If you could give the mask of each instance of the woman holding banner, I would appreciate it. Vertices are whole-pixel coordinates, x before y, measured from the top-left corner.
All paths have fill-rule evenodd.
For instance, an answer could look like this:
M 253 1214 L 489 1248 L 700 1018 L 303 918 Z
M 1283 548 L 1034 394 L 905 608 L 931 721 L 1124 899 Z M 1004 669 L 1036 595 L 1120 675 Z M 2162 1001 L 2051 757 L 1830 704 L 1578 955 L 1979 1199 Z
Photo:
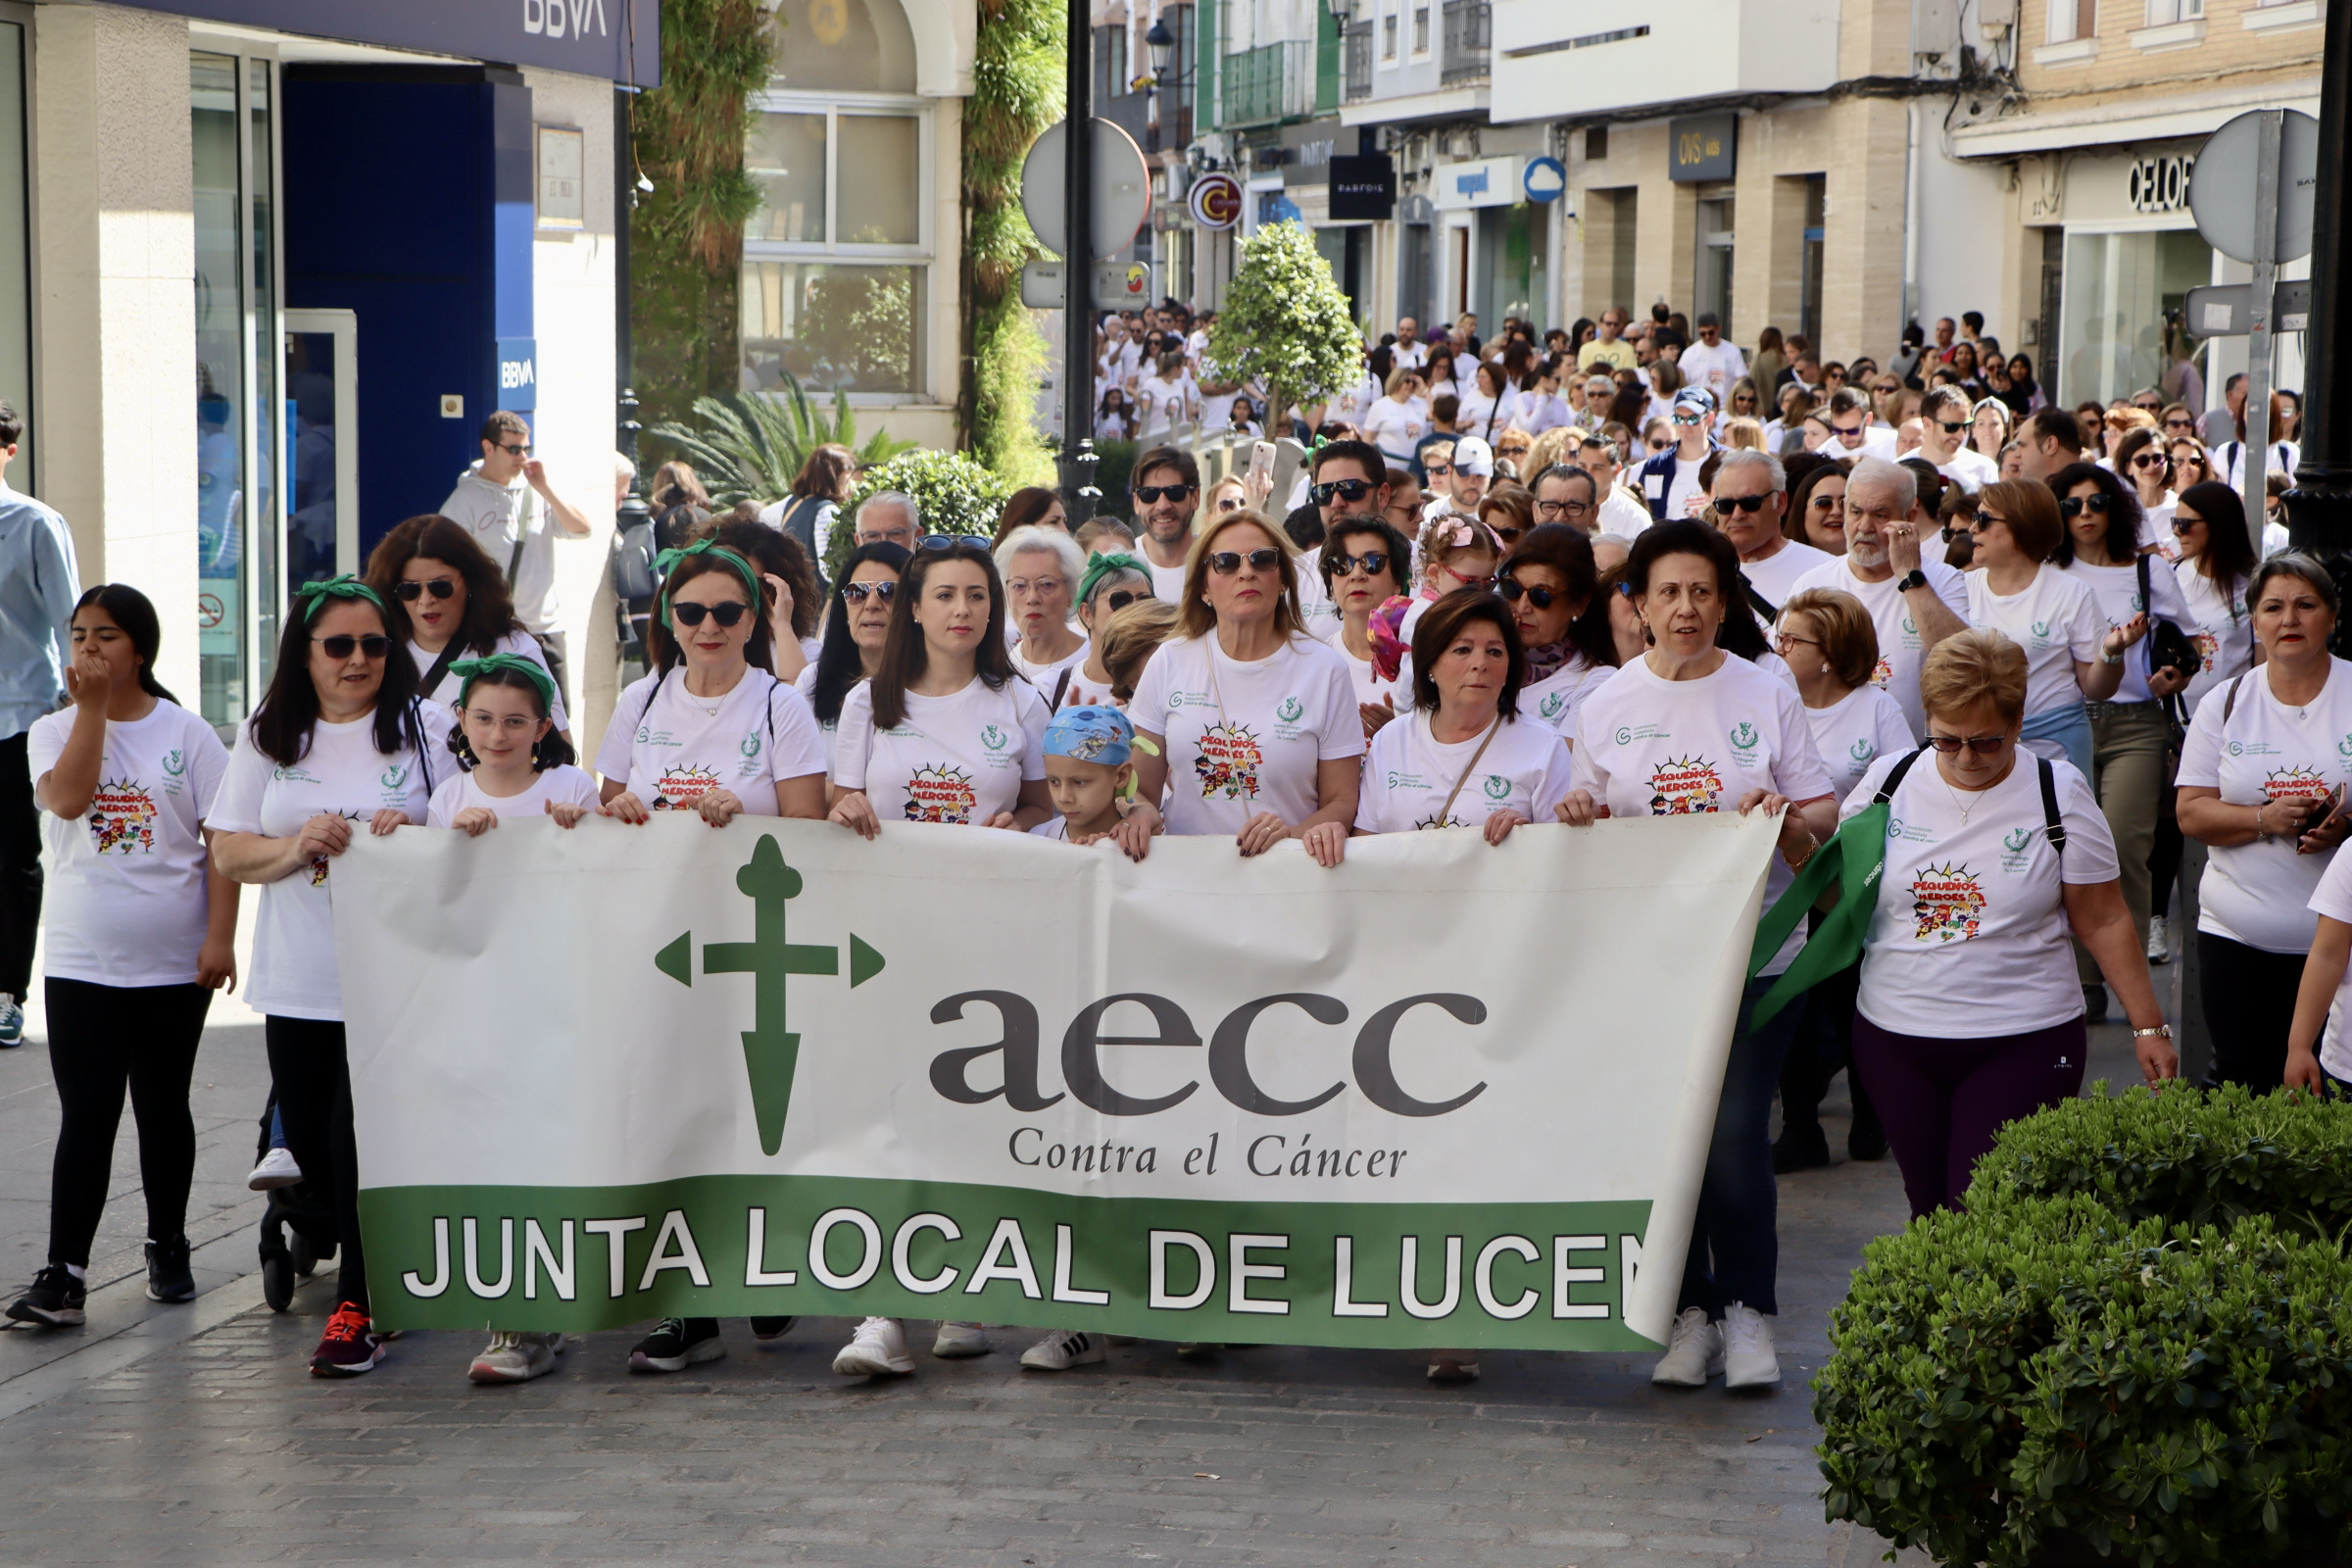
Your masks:
M 334 932 L 330 861 L 349 848 L 357 822 L 377 836 L 425 819 L 431 789 L 455 766 L 448 753 L 449 710 L 416 699 L 417 671 L 403 648 L 407 618 L 358 578 L 343 576 L 297 588 L 295 612 L 287 616 L 270 685 L 241 732 L 209 821 L 216 866 L 225 877 L 263 887 L 248 1000 L 265 1016 L 267 1049 L 287 1146 L 309 1181 L 335 1212 L 340 1252 L 335 1310 L 310 1364 L 315 1376 L 357 1375 L 372 1370 L 383 1343 L 371 1328 L 358 1207 L 356 1142 Z
M 1633 544 L 1626 579 L 1648 645 L 1583 704 L 1574 750 L 1577 785 L 1557 808 L 1559 819 L 1582 826 L 1600 816 L 1654 816 L 1760 808 L 1783 822 L 1765 895 L 1776 899 L 1835 826 L 1836 799 L 1797 694 L 1773 674 L 1718 645 L 1728 606 L 1739 606 L 1742 631 L 1750 631 L 1737 553 L 1725 535 L 1696 520 L 1677 519 L 1649 527 Z M 1794 958 L 1803 939 L 1795 935 L 1745 988 L 1731 1047 L 1669 1348 L 1652 1373 L 1654 1384 L 1699 1388 L 1720 1367 L 1729 1389 L 1771 1385 L 1781 1377 L 1769 1319 L 1777 1313 L 1777 1194 L 1769 1133 L 1770 1105 L 1800 1009 L 1784 1009 L 1759 1028 L 1749 1024 L 1756 1002 Z
M 2175 1076 L 2179 1062 L 2124 899 L 2109 826 L 2084 777 L 2071 763 L 2020 753 L 2032 676 L 2027 653 L 1998 632 L 1972 629 L 1940 641 L 1922 663 L 1922 694 L 1932 751 L 1883 756 L 1846 800 L 1845 817 L 1883 801 L 1889 807 L 1884 864 L 1863 949 L 1852 1054 L 1888 1135 L 1915 1216 L 1954 1205 L 1998 1127 L 2078 1093 L 2082 1079 L 2086 1036 L 2069 931 L 2089 951 L 2125 1007 L 2143 1073 L 2150 1082 Z
M 819 655 L 801 673 L 794 686 L 808 701 L 823 732 L 835 733 L 849 690 L 878 669 L 898 585 L 911 554 L 904 547 L 885 540 L 859 546 L 847 560 L 826 614 Z

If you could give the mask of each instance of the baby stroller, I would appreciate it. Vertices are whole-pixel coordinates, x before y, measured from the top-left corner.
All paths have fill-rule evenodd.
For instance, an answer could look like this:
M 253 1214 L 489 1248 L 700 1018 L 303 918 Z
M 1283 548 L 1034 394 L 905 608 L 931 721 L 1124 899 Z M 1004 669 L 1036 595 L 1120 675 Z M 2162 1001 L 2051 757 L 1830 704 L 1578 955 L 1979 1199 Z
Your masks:
M 320 1263 L 336 1256 L 338 1231 L 333 1211 L 307 1180 L 270 1191 L 268 1206 L 259 1228 L 259 1253 L 265 1298 L 272 1311 L 287 1312 L 299 1281 L 313 1277 Z M 270 1151 L 274 1097 L 261 1115 L 256 1160 Z

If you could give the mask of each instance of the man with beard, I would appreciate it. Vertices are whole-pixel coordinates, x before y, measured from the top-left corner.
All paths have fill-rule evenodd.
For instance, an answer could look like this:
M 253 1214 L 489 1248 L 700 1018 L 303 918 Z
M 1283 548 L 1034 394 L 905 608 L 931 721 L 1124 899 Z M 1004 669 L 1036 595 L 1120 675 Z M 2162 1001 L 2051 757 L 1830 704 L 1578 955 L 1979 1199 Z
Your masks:
M 1200 494 L 1198 466 L 1193 457 L 1181 448 L 1164 445 L 1148 449 L 1136 461 L 1131 482 L 1135 519 L 1141 532 L 1141 549 L 1153 576 L 1154 596 L 1169 603 L 1183 602 L 1185 569 Z

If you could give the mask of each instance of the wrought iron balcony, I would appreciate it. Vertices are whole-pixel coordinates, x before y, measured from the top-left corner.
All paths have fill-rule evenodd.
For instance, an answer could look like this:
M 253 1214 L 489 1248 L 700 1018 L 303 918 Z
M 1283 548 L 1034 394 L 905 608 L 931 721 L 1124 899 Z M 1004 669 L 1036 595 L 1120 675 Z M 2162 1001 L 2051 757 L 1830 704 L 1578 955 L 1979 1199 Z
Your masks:
M 1484 81 L 1489 78 L 1492 35 L 1492 0 L 1446 0 L 1443 8 L 1443 45 L 1441 84 L 1453 85 Z

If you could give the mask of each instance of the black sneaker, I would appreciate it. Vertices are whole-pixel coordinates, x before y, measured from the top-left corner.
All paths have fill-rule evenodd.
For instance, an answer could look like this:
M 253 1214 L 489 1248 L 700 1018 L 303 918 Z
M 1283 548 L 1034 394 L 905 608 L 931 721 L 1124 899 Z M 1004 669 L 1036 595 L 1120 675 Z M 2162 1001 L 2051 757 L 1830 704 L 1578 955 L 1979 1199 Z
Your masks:
M 1826 1134 L 1817 1121 L 1810 1125 L 1786 1127 L 1781 1136 L 1772 1146 L 1774 1171 L 1778 1174 L 1828 1166 L 1831 1162 Z
M 152 1300 L 170 1303 L 183 1303 L 194 1298 L 196 1291 L 189 1265 L 190 1247 L 184 1236 L 162 1242 L 150 1241 L 144 1246 L 148 1271 L 147 1297 Z
M 749 1320 L 755 1340 L 764 1342 L 776 1340 L 786 1334 L 797 1320 L 795 1316 L 756 1317 Z
M 1849 1131 L 1847 1152 L 1852 1159 L 1865 1162 L 1883 1159 L 1888 1152 L 1888 1144 L 1882 1125 L 1875 1113 L 1868 1114 L 1856 1113 Z
M 6 1315 L 11 1319 L 53 1327 L 83 1325 L 85 1321 L 86 1287 L 83 1281 L 73 1276 L 63 1264 L 52 1263 L 41 1268 L 27 1292 L 7 1308 Z
M 652 1333 L 631 1349 L 629 1367 L 632 1372 L 678 1372 L 691 1364 L 717 1359 L 726 1354 L 715 1319 L 662 1318 Z

